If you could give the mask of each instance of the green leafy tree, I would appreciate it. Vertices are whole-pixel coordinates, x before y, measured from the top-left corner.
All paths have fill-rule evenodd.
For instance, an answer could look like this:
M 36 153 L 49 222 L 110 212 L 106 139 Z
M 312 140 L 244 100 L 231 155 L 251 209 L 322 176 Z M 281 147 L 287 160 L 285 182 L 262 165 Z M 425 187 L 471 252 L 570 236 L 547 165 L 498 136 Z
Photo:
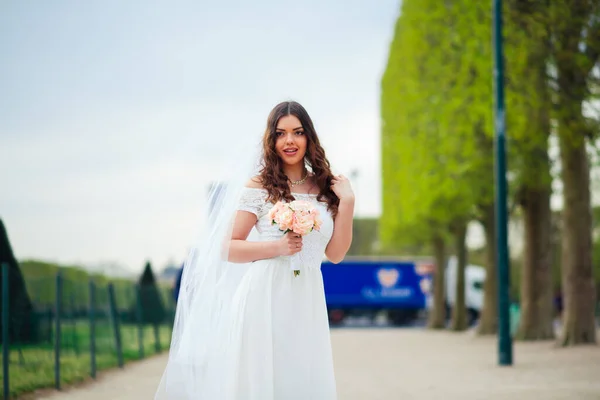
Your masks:
M 450 6 L 434 1 L 404 1 L 389 54 L 388 63 L 382 82 L 382 117 L 383 201 L 384 217 L 381 223 L 381 238 L 384 246 L 389 247 L 407 240 L 401 236 L 408 234 L 439 245 L 437 238 L 448 236 L 449 231 L 455 238 L 455 251 L 465 255 L 460 258 L 458 285 L 464 285 L 463 275 L 466 259 L 464 249 L 464 232 L 467 222 L 477 214 L 477 204 L 487 204 L 491 198 L 491 171 L 485 167 L 489 162 L 492 147 L 486 127 L 485 114 L 479 100 L 485 98 L 485 90 L 473 90 L 473 82 L 490 78 L 473 72 L 473 67 L 481 60 L 477 57 L 467 60 L 461 57 L 465 35 L 459 35 L 458 31 L 470 23 L 458 20 L 466 3 Z M 457 330 L 466 329 L 464 293 L 460 293 L 454 307 L 452 328 Z M 437 267 L 445 267 L 442 260 Z M 436 282 L 441 282 L 441 273 Z
M 164 321 L 166 317 L 165 309 L 157 283 L 150 262 L 147 262 L 138 283 L 140 292 L 141 304 L 142 311 L 141 315 L 143 323 L 152 324 L 158 324 Z M 132 306 L 137 308 L 137 303 Z
M 565 346 L 586 343 L 596 343 L 596 329 L 594 317 L 596 290 L 593 279 L 592 252 L 592 232 L 590 186 L 590 166 L 586 145 L 587 139 L 592 137 L 597 126 L 583 114 L 584 103 L 590 96 L 590 80 L 600 58 L 600 3 L 595 0 L 557 0 L 551 2 L 552 56 L 555 68 L 555 96 L 556 100 L 555 113 L 560 150 L 560 167 L 563 186 L 564 206 L 562 216 L 562 285 L 564 300 L 563 328 L 559 343 Z
M 551 217 L 550 203 L 551 189 L 550 161 L 548 154 L 548 141 L 550 133 L 550 87 L 547 73 L 550 44 L 547 3 L 542 1 L 511 0 L 506 3 L 506 49 L 507 123 L 511 144 L 510 160 L 512 174 L 513 200 L 522 218 L 525 233 L 523 258 L 519 272 L 521 316 L 517 338 L 527 340 L 540 340 L 553 338 L 552 286 Z
M 30 343 L 38 340 L 38 327 L 35 320 L 33 307 L 27 292 L 24 280 L 18 263 L 15 257 L 9 240 L 8 235 L 2 220 L 0 220 L 0 264 L 8 264 L 9 268 L 9 319 L 9 338 L 10 342 Z M 2 286 L 2 277 L 0 274 L 0 289 Z M 0 309 L 2 305 L 2 296 L 0 296 Z

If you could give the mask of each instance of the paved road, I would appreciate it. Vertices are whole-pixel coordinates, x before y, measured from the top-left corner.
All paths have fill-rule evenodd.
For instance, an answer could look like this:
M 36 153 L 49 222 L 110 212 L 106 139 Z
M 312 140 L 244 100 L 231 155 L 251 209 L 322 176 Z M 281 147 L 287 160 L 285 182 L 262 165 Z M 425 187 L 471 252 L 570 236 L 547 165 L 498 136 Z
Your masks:
M 332 330 L 336 375 L 340 400 L 385 400 L 389 399 L 430 400 L 498 400 L 503 399 L 522 400 L 596 400 L 600 399 L 600 346 L 558 349 L 551 343 L 515 343 L 515 365 L 511 367 L 499 367 L 496 363 L 496 342 L 494 338 L 480 338 L 471 333 L 431 332 L 419 329 L 344 329 Z M 98 381 L 77 389 L 40 398 L 74 400 L 147 400 L 152 398 L 165 364 L 165 355 L 137 363 L 128 365 L 125 370 L 106 373 Z

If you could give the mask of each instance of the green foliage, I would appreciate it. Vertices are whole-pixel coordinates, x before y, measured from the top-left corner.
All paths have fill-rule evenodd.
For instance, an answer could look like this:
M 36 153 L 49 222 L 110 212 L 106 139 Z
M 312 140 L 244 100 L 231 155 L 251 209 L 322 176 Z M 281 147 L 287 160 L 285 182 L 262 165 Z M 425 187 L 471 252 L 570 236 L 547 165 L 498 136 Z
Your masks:
M 66 266 L 35 260 L 25 260 L 20 263 L 27 288 L 35 308 L 40 310 L 54 307 L 56 296 L 56 275 L 60 272 L 63 277 L 63 301 L 72 302 L 84 310 L 89 304 L 89 284 L 90 280 L 94 282 L 99 292 L 106 290 L 108 283 L 112 282 L 115 287 L 116 302 L 119 307 L 126 307 L 134 298 L 134 282 L 128 279 L 120 278 L 112 278 L 99 274 L 92 274 L 81 267 L 73 266 Z M 101 306 L 107 304 L 108 300 L 107 296 L 100 295 L 97 300 Z
M 97 288 L 98 295 L 96 301 L 99 306 L 103 307 L 108 305 L 108 299 L 106 292 L 109 283 L 114 284 L 117 307 L 121 309 L 128 309 L 135 300 L 135 282 L 129 279 L 108 277 L 104 275 L 86 271 L 83 267 L 73 266 L 65 266 L 37 260 L 25 260 L 20 262 L 25 283 L 35 309 L 40 310 L 50 309 L 54 307 L 56 296 L 56 275 L 60 272 L 63 277 L 63 302 L 74 303 L 78 309 L 86 309 L 89 304 L 89 284 L 92 280 Z M 170 287 L 165 284 L 158 284 L 161 298 L 168 300 L 170 296 Z
M 376 252 L 375 246 L 378 238 L 378 219 L 374 218 L 355 218 L 353 222 L 353 237 L 351 246 L 347 254 L 350 256 L 360 256 L 371 255 Z
M 551 184 L 548 155 L 548 139 L 550 134 L 551 102 L 549 79 L 547 71 L 550 45 L 550 38 L 548 26 L 549 16 L 547 4 L 540 2 L 521 2 L 517 0 L 509 0 L 504 10 L 506 18 L 505 55 L 506 113 L 507 133 L 510 137 L 509 158 L 512 173 L 510 183 L 512 188 L 517 189 L 514 194 L 519 194 L 519 188 L 526 186 L 531 189 L 546 189 Z
M 399 247 L 408 242 L 426 242 L 434 234 L 440 234 L 456 219 L 481 219 L 483 210 L 493 202 L 493 123 L 493 73 L 491 3 L 463 1 L 447 2 L 407 0 L 402 2 L 402 10 L 397 22 L 381 87 L 383 215 L 380 230 L 384 248 Z M 550 129 L 551 95 L 548 84 L 549 14 L 547 7 L 530 2 L 515 1 L 505 2 L 505 71 L 509 168 L 509 187 L 513 196 L 519 194 L 522 187 L 545 188 L 549 186 L 550 178 L 547 151 Z
M 493 194 L 492 155 L 492 104 L 490 3 L 463 1 L 451 2 L 406 0 L 402 2 L 402 9 L 391 46 L 387 65 L 382 81 L 381 110 L 382 121 L 383 217 L 381 223 L 381 237 L 384 247 L 399 246 L 407 242 L 428 240 L 434 232 L 445 231 L 450 224 L 458 220 L 466 220 L 477 216 L 477 206 L 491 203 Z
M 9 338 L 10 342 L 35 342 L 38 338 L 38 330 L 33 317 L 33 309 L 21 271 L 13 253 L 9 240 L 8 235 L 2 220 L 0 220 L 0 265 L 4 264 L 8 264 L 9 282 L 9 315 L 10 321 Z M 0 271 L 0 289 L 2 286 L 2 276 Z M 2 307 L 2 296 L 0 296 L 0 310 Z M 2 326 L 0 320 L 0 328 Z
M 166 314 L 163 303 L 150 262 L 147 262 L 143 272 L 138 283 L 140 294 L 142 309 L 142 319 L 143 323 L 152 324 L 162 323 L 165 320 Z M 137 308 L 137 302 L 132 306 Z

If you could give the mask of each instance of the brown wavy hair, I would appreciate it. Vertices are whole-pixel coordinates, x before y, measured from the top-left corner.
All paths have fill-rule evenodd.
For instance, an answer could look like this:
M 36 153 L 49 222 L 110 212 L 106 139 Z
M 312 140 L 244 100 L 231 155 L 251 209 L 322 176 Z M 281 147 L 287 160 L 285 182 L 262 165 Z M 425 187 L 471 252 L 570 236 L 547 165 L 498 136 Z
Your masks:
M 304 107 L 295 101 L 287 101 L 277 104 L 270 113 L 267 122 L 267 126 L 263 138 L 263 158 L 260 172 L 258 177 L 260 182 L 268 193 L 267 201 L 274 202 L 286 200 L 293 202 L 294 198 L 288 184 L 288 179 L 283 170 L 283 162 L 276 151 L 275 144 L 277 139 L 276 130 L 279 121 L 283 116 L 293 115 L 300 121 L 307 139 L 307 146 L 304 160 L 306 167 L 312 171 L 314 181 L 319 190 L 317 200 L 327 203 L 329 211 L 335 216 L 338 210 L 339 198 L 331 189 L 333 175 L 331 171 L 330 164 L 321 145 L 312 121 Z

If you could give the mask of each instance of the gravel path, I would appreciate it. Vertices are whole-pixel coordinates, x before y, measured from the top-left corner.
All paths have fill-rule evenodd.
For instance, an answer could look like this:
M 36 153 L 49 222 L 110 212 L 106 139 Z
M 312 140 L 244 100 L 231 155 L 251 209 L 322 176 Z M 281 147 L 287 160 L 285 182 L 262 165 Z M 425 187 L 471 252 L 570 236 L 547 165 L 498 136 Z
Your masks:
M 514 354 L 515 364 L 511 367 L 497 367 L 496 339 L 476 337 L 473 333 L 430 332 L 419 329 L 344 329 L 332 330 L 332 336 L 339 400 L 419 399 L 470 400 L 530 399 L 558 400 L 600 400 L 600 346 L 587 346 L 565 349 L 554 348 L 553 342 L 535 343 L 515 343 Z M 45 399 L 86 400 L 151 400 L 163 370 L 166 359 L 165 355 L 127 365 L 125 369 L 106 373 L 97 381 L 76 389 L 40 397 Z

